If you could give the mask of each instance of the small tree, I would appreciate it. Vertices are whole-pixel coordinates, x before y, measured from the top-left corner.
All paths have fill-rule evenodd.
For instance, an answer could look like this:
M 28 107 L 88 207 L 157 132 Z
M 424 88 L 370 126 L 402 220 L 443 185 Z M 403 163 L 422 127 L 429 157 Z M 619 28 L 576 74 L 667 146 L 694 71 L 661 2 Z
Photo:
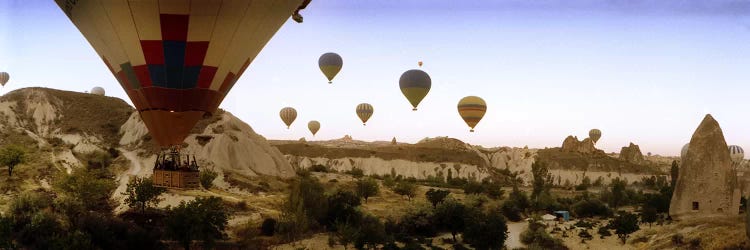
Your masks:
M 213 181 L 218 177 L 218 173 L 212 169 L 205 169 L 200 172 L 200 182 L 202 186 L 206 189 L 210 189 L 213 185 Z
M 26 154 L 24 150 L 20 146 L 16 145 L 8 145 L 0 150 L 0 165 L 7 166 L 8 168 L 8 172 L 9 176 L 12 176 L 12 172 L 15 167 L 20 164 L 24 162 Z
M 609 227 L 615 229 L 616 233 L 621 240 L 624 245 L 627 239 L 631 233 L 635 232 L 639 230 L 638 221 L 638 217 L 634 214 L 627 212 L 621 212 L 616 218 L 612 220 Z
M 410 182 L 404 181 L 400 181 L 395 187 L 393 191 L 398 194 L 403 196 L 407 196 L 410 201 L 414 196 L 415 198 L 417 186 L 414 184 Z
M 356 183 L 356 187 L 357 195 L 365 200 L 365 203 L 367 203 L 369 197 L 377 195 L 379 192 L 379 186 L 377 182 L 373 179 L 368 177 L 368 178 L 359 179 Z
M 436 207 L 438 203 L 440 203 L 444 201 L 446 197 L 450 194 L 450 191 L 431 188 L 425 194 L 427 199 L 432 203 L 433 207 Z
M 198 198 L 189 202 L 182 202 L 176 207 L 169 210 L 165 220 L 166 228 L 166 232 L 169 237 L 179 242 L 183 245 L 184 249 L 189 250 L 193 240 L 202 240 L 204 243 L 204 248 L 211 248 L 216 239 L 221 239 L 224 235 L 224 231 L 227 225 L 229 213 L 225 210 L 221 199 L 217 197 L 210 197 L 206 198 Z
M 640 215 L 641 215 L 641 222 L 650 224 L 649 225 L 649 227 L 651 227 L 652 223 L 656 221 L 658 218 L 657 213 L 657 209 L 653 207 L 649 206 L 644 206 Z
M 463 235 L 464 240 L 477 249 L 500 249 L 503 247 L 508 235 L 506 220 L 500 211 L 495 211 L 498 209 L 493 209 L 486 214 L 477 209 L 471 209 L 466 214 L 465 231 Z
M 464 214 L 467 209 L 466 209 L 465 205 L 453 199 L 446 199 L 435 208 L 435 212 L 434 217 L 437 221 L 438 227 L 442 228 L 451 232 L 453 239 L 454 243 L 457 242 L 456 237 L 457 233 L 463 231 L 465 227 L 464 220 Z
M 141 212 L 145 212 L 146 208 L 150 207 L 150 205 L 155 205 L 162 200 L 158 197 L 165 192 L 165 188 L 154 186 L 152 179 L 149 178 L 133 177 L 127 185 L 126 191 L 120 194 L 127 196 L 125 203 L 132 208 L 140 208 Z

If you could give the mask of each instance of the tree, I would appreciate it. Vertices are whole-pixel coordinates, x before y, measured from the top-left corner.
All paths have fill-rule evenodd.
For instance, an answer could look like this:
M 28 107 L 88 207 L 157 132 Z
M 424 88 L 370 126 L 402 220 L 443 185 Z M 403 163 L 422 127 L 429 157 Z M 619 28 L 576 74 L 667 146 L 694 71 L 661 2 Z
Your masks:
M 634 214 L 627 212 L 620 212 L 620 214 L 611 221 L 608 227 L 613 228 L 618 236 L 621 240 L 624 245 L 627 239 L 631 233 L 635 232 L 640 229 L 638 225 L 638 217 Z
M 456 236 L 459 232 L 463 231 L 465 227 L 464 222 L 464 214 L 467 209 L 465 205 L 453 199 L 447 199 L 435 207 L 435 212 L 434 217 L 436 221 L 437 226 L 452 233 L 454 243 L 457 242 Z
M 586 198 L 579 201 L 572 205 L 571 209 L 574 214 L 579 217 L 607 216 L 611 215 L 611 211 L 601 200 L 593 198 L 591 199 Z
M 533 188 L 531 196 L 531 199 L 534 200 L 543 192 L 548 190 L 548 183 L 550 183 L 550 178 L 546 164 L 539 161 L 535 161 L 532 165 L 533 184 Z
M 23 148 L 17 145 L 8 145 L 1 149 L 0 150 L 0 165 L 7 166 L 8 168 L 8 172 L 9 176 L 12 176 L 12 172 L 15 167 L 20 164 L 24 162 L 26 154 Z
M 650 228 L 652 224 L 652 223 L 656 221 L 658 217 L 657 216 L 657 209 L 651 206 L 645 206 L 642 208 L 641 215 L 641 221 L 644 223 L 648 223 Z
M 435 207 L 436 207 L 438 203 L 440 203 L 444 201 L 446 197 L 450 194 L 450 191 L 431 188 L 426 192 L 426 198 L 430 201 L 434 208 Z
M 561 240 L 553 237 L 548 234 L 545 229 L 545 225 L 540 222 L 538 217 L 530 220 L 527 229 L 520 234 L 520 238 L 521 242 L 527 245 L 529 249 L 545 249 L 564 250 L 568 249 Z
M 120 194 L 127 196 L 125 202 L 131 208 L 139 207 L 142 213 L 151 205 L 155 205 L 162 200 L 158 197 L 165 192 L 165 188 L 154 186 L 151 178 L 133 177 L 126 186 L 126 191 Z
M 210 189 L 213 185 L 213 181 L 218 177 L 218 173 L 212 169 L 205 169 L 200 172 L 200 177 L 199 175 L 201 185 L 206 189 Z
M 366 204 L 367 202 L 369 197 L 377 195 L 379 192 L 379 186 L 377 182 L 373 179 L 369 177 L 367 178 L 359 179 L 356 183 L 356 187 L 357 195 L 360 197 L 364 198 L 365 202 Z
M 503 247 L 508 235 L 506 220 L 502 213 L 496 209 L 492 209 L 486 214 L 477 209 L 471 209 L 466 213 L 465 230 L 463 236 L 464 240 L 475 248 L 480 250 L 487 249 L 500 249 Z
M 513 190 L 510 194 L 508 199 L 504 201 L 501 207 L 501 212 L 508 220 L 516 222 L 521 220 L 522 213 L 531 206 L 527 196 L 525 192 L 519 190 L 517 186 L 514 185 Z
M 403 196 L 407 196 L 410 201 L 414 196 L 415 198 L 417 186 L 414 184 L 410 182 L 406 181 L 400 181 L 395 187 L 393 191 L 398 194 Z
M 610 196 L 609 204 L 612 208 L 616 209 L 617 208 L 625 203 L 627 197 L 626 188 L 627 184 L 625 180 L 620 180 L 619 177 L 611 180 L 610 186 L 611 198 Z
M 70 175 L 63 173 L 61 177 L 55 182 L 55 186 L 59 189 L 66 195 L 78 200 L 85 206 L 86 210 L 97 211 L 111 211 L 113 208 L 113 202 L 110 198 L 116 187 L 114 179 L 110 178 L 104 169 L 74 169 Z
M 361 203 L 361 199 L 354 193 L 348 190 L 339 190 L 336 192 L 327 196 L 327 208 L 326 219 L 320 223 L 325 226 L 334 227 L 339 222 L 345 222 L 354 224 L 358 224 L 362 214 L 357 208 Z
M 676 160 L 673 160 L 670 171 L 671 177 L 671 183 L 670 185 L 673 189 L 676 185 L 676 182 L 678 178 L 679 174 L 679 168 L 678 164 Z
M 366 246 L 368 250 L 369 249 L 375 249 L 380 244 L 385 243 L 386 239 L 386 235 L 384 226 L 382 222 L 376 217 L 368 214 L 361 217 L 361 222 L 357 224 L 358 230 L 357 236 L 354 241 L 355 248 L 360 249 L 365 249 Z
M 168 214 L 165 220 L 166 232 L 169 237 L 179 242 L 183 245 L 184 249 L 188 250 L 193 240 L 202 240 L 204 244 L 204 248 L 208 248 L 212 247 L 215 240 L 224 237 L 224 231 L 227 225 L 229 213 L 224 209 L 221 198 L 217 197 L 208 197 L 206 198 L 197 198 L 193 201 L 187 202 L 182 201 L 178 206 L 168 210 Z

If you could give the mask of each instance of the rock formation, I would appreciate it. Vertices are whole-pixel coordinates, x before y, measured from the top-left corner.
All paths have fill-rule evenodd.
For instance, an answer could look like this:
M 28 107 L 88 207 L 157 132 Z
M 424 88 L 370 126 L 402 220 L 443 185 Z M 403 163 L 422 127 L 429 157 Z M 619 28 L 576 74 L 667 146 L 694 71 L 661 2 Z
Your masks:
M 397 145 L 397 142 L 395 137 L 394 136 L 391 142 L 392 145 Z
M 689 148 L 682 164 L 673 195 L 671 201 L 669 214 L 675 220 L 703 217 L 736 215 L 739 211 L 739 200 L 735 201 L 736 197 L 734 194 L 736 181 L 731 165 L 731 161 L 727 145 L 718 122 L 711 115 L 707 114 L 692 136 Z
M 562 147 L 562 151 L 567 152 L 578 152 L 586 154 L 594 152 L 598 150 L 594 147 L 594 141 L 589 138 L 587 138 L 582 141 L 580 141 L 575 137 L 571 135 L 566 138 L 563 143 Z
M 628 162 L 639 164 L 643 162 L 644 162 L 644 158 L 640 149 L 638 145 L 632 143 L 632 142 L 626 147 L 622 147 L 621 152 L 620 150 L 619 158 Z

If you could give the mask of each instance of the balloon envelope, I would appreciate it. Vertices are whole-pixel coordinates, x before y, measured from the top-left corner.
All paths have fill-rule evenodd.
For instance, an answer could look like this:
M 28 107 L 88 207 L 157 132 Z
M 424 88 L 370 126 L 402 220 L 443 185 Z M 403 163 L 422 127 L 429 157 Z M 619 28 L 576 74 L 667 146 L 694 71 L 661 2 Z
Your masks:
M 739 166 L 737 165 L 741 164 L 744 159 L 744 150 L 740 147 L 736 145 L 732 145 L 728 147 L 730 152 L 730 157 L 734 165 Z
M 337 54 L 332 52 L 328 52 L 320 56 L 319 61 L 318 61 L 320 69 L 324 74 L 329 81 L 329 83 L 332 83 L 333 78 L 338 74 L 342 67 L 343 63 L 341 56 Z
M 98 87 L 93 87 L 90 92 L 91 94 L 103 96 L 105 95 L 105 90 L 101 87 L 96 86 Z
M 475 96 L 467 96 L 460 100 L 457 106 L 459 114 L 466 123 L 471 129 L 470 132 L 473 132 L 475 127 L 484 116 L 487 108 L 486 103 L 482 98 Z
M 594 143 L 598 142 L 598 141 L 601 137 L 601 131 L 598 129 L 591 129 L 589 132 L 589 138 L 591 138 L 594 142 Z
M 297 113 L 295 109 L 291 107 L 284 107 L 286 108 L 282 108 L 280 112 L 280 116 L 282 120 L 287 126 L 288 129 L 292 123 L 293 123 L 297 116 Z
M 10 77 L 8 73 L 6 72 L 0 72 L 0 85 L 4 86 L 9 80 Z
M 320 127 L 320 123 L 317 121 L 313 121 L 315 120 L 308 122 L 308 127 L 310 131 L 313 135 L 313 136 L 319 131 Z
M 407 71 L 402 74 L 399 80 L 399 85 L 402 92 L 407 99 L 413 106 L 413 110 L 417 110 L 417 106 L 424 98 L 430 90 L 431 86 L 431 79 L 427 73 L 421 70 L 416 69 L 412 69 Z
M 374 111 L 374 110 L 373 106 L 367 103 L 360 103 L 356 108 L 356 113 L 363 123 L 363 126 L 367 122 L 372 115 Z
M 291 15 L 303 0 L 247 1 L 133 0 L 104 1 L 89 0 L 55 0 L 60 7 L 92 46 L 119 82 L 135 106 L 152 136 L 160 146 L 180 145 L 200 118 L 214 113 L 225 96 L 266 43 Z

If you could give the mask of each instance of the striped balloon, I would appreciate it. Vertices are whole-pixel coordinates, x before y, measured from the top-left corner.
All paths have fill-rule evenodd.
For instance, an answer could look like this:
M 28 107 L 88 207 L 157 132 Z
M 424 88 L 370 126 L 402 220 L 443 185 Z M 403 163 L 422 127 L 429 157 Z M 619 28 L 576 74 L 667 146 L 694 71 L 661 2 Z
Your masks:
M 366 123 L 372 115 L 374 111 L 374 110 L 373 106 L 367 103 L 362 103 L 356 106 L 356 113 L 363 123 L 363 125 L 366 125 Z
M 474 127 L 478 124 L 485 114 L 487 107 L 485 102 L 482 98 L 475 96 L 467 96 L 460 100 L 457 106 L 459 114 L 470 128 L 470 132 L 474 132 Z
M 287 129 L 289 129 L 291 124 L 294 122 L 297 116 L 297 112 L 294 108 L 290 107 L 284 107 L 286 108 L 282 108 L 280 112 L 280 116 L 283 122 L 287 125 Z
M 331 84 L 333 79 L 339 72 L 342 68 L 343 64 L 343 60 L 340 55 L 332 52 L 328 52 L 320 56 L 318 63 L 321 70 L 327 78 L 329 80 L 329 84 Z
M 10 77 L 8 73 L 6 72 L 0 72 L 0 85 L 4 86 L 9 80 Z
M 164 147 L 181 145 L 196 123 L 204 117 L 215 113 L 222 101 L 269 40 L 304 0 L 243 1 L 173 0 L 54 0 L 91 45 L 120 84 L 136 108 L 155 142 Z
M 308 123 L 308 127 L 311 133 L 312 133 L 314 137 L 315 135 L 319 130 L 320 128 L 320 123 L 317 121 L 313 120 Z
M 729 147 L 730 157 L 732 161 L 733 165 L 738 166 L 741 164 L 744 159 L 744 150 L 740 147 L 736 145 L 732 145 L 730 146 Z
M 416 111 L 418 105 L 425 97 L 431 89 L 431 79 L 427 73 L 421 70 L 416 69 L 412 69 L 407 71 L 402 74 L 399 80 L 400 89 L 409 102 L 412 104 L 414 112 Z
M 105 90 L 101 87 L 100 87 L 96 86 L 98 87 L 93 87 L 90 92 L 90 93 L 95 95 L 104 96 L 105 94 Z
M 602 134 L 600 130 L 598 129 L 591 129 L 589 132 L 589 138 L 590 138 L 595 142 L 593 143 L 597 143 L 599 139 L 600 139 Z

